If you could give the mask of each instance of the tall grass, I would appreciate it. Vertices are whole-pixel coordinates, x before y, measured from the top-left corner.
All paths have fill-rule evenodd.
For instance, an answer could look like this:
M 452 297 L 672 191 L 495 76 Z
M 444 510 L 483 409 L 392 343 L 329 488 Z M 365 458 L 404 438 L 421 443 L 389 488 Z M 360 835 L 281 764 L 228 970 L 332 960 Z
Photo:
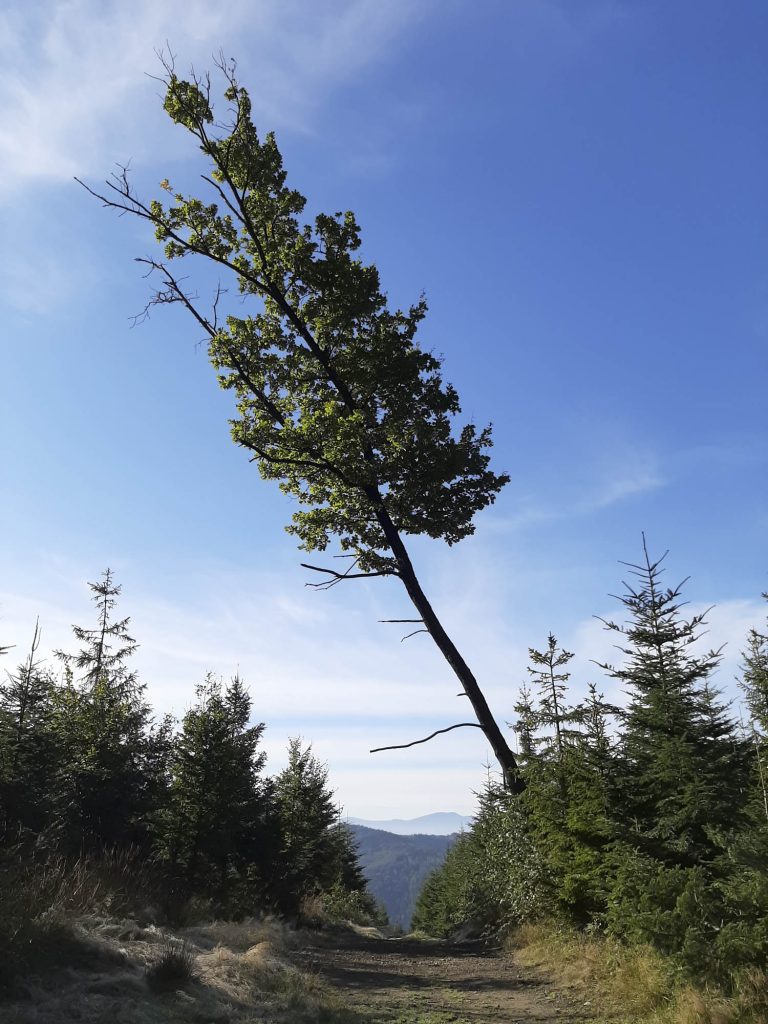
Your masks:
M 733 989 L 728 995 L 709 987 L 698 988 L 682 978 L 672 962 L 648 946 L 628 947 L 608 937 L 583 935 L 551 924 L 523 925 L 508 938 L 508 945 L 524 964 L 543 968 L 571 991 L 596 1019 L 617 1024 L 768 1024 L 768 974 L 754 969 L 745 972 L 735 979 Z
M 7 852 L 0 863 L 0 989 L 12 988 L 18 974 L 42 970 L 77 957 L 80 942 L 73 928 L 74 923 L 83 918 L 112 915 L 122 917 L 129 909 L 147 901 L 146 882 L 147 875 L 134 852 L 105 853 L 101 857 L 68 859 L 58 856 L 30 856 L 20 849 Z

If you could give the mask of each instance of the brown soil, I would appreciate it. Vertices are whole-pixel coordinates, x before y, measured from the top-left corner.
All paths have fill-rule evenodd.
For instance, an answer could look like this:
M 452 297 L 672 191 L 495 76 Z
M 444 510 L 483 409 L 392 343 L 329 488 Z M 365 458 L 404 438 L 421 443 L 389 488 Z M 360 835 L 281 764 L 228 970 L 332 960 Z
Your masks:
M 474 943 L 456 944 L 410 939 L 371 938 L 348 932 L 320 936 L 310 945 L 292 954 L 303 969 L 318 973 L 335 987 L 352 1021 L 380 1024 L 540 1024 L 544 1022 L 583 1022 L 593 1019 L 560 992 L 554 990 L 546 977 L 516 963 L 512 955 Z

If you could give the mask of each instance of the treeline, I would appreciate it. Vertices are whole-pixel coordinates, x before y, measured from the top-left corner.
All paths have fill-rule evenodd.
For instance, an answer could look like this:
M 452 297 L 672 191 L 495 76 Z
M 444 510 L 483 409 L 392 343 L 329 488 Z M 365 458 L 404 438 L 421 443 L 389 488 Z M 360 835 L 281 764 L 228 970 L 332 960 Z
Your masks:
M 568 689 L 570 654 L 551 635 L 544 650 L 530 650 L 529 679 L 520 692 L 514 725 L 526 789 L 520 798 L 510 797 L 492 783 L 487 784 L 475 824 L 450 850 L 443 866 L 428 879 L 418 902 L 414 924 L 433 934 L 451 934 L 462 926 L 503 933 L 524 922 L 552 919 L 586 932 L 611 934 L 629 944 L 650 943 L 689 974 L 727 983 L 744 968 L 765 966 L 768 945 L 768 634 L 753 629 L 746 638 L 741 683 L 751 721 L 738 725 L 711 680 L 721 652 L 698 653 L 704 615 L 684 616 L 680 587 L 664 587 L 660 561 L 652 561 L 646 550 L 643 564 L 630 567 L 632 577 L 621 600 L 625 621 L 604 621 L 622 655 L 621 664 L 599 666 L 629 698 L 621 709 L 608 703 L 593 684 L 585 700 L 572 704 Z
M 137 644 L 129 634 L 129 620 L 115 615 L 120 588 L 108 570 L 99 582 L 90 584 L 97 612 L 93 627 L 73 627 L 78 649 L 75 653 L 57 652 L 58 672 L 37 660 L 41 635 L 37 627 L 28 657 L 0 685 L 0 879 L 7 892 L 33 864 L 44 876 L 47 865 L 127 856 L 170 920 L 181 919 L 192 901 L 206 905 L 214 917 L 237 917 L 269 910 L 296 918 L 318 899 L 348 916 L 374 917 L 378 912 L 365 887 L 351 834 L 340 818 L 325 768 L 299 740 L 291 740 L 287 767 L 274 777 L 266 774 L 266 757 L 260 747 L 264 724 L 251 725 L 251 698 L 239 677 L 224 685 L 211 675 L 196 688 L 195 701 L 178 726 L 170 717 L 155 721 L 142 684 L 129 665 Z

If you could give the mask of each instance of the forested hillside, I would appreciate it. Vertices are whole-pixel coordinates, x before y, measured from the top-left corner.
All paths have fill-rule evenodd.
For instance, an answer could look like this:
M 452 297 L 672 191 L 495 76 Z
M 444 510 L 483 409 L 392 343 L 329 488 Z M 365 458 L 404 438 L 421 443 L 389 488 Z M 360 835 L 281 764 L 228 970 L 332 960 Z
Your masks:
M 407 930 L 410 924 L 417 898 L 427 875 L 441 863 L 457 836 L 427 835 L 421 834 L 401 835 L 357 825 L 348 825 L 357 845 L 359 864 L 371 894 L 386 910 L 390 923 Z
M 155 721 L 142 683 L 129 665 L 137 644 L 129 632 L 129 620 L 115 613 L 120 589 L 109 570 L 91 586 L 95 607 L 92 627 L 74 627 L 75 650 L 57 652 L 54 663 L 41 662 L 39 627 L 27 655 L 0 686 L 0 959 L 0 984 L 29 958 L 67 907 L 142 908 L 143 917 L 162 923 L 182 923 L 192 916 L 226 919 L 272 911 L 297 921 L 334 915 L 369 921 L 377 914 L 357 861 L 352 834 L 341 821 L 325 767 L 297 740 L 291 742 L 287 767 L 271 777 L 260 745 L 265 724 L 251 724 L 251 701 L 245 684 L 238 677 L 225 685 L 211 675 L 196 687 L 194 701 L 179 724 L 168 717 Z
M 519 799 L 489 783 L 475 825 L 452 846 L 443 865 L 429 877 L 419 898 L 414 923 L 434 934 L 446 935 L 468 920 L 487 932 L 507 932 L 522 923 L 549 920 L 586 934 L 610 936 L 629 947 L 650 946 L 668 959 L 673 971 L 736 990 L 768 956 L 768 812 L 766 764 L 768 753 L 768 631 L 752 630 L 745 639 L 741 680 L 750 720 L 741 724 L 712 682 L 721 652 L 702 650 L 705 614 L 685 615 L 682 585 L 668 588 L 663 581 L 663 566 L 646 553 L 640 565 L 630 566 L 617 621 L 604 621 L 618 648 L 616 664 L 599 665 L 604 677 L 620 685 L 628 700 L 622 708 L 606 702 L 596 683 L 579 702 L 570 693 L 568 665 L 572 656 L 551 635 L 542 650 L 531 649 L 529 675 L 514 709 L 524 791 Z

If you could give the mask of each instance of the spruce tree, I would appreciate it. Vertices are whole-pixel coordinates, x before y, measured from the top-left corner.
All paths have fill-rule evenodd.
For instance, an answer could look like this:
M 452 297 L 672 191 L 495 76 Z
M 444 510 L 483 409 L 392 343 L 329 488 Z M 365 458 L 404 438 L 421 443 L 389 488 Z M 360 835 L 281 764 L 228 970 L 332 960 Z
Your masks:
M 331 827 L 328 837 L 328 864 L 327 877 L 322 884 L 323 909 L 332 917 L 365 925 L 386 925 L 388 921 L 386 910 L 378 904 L 368 890 L 368 885 L 358 858 L 358 845 L 350 828 L 341 819 L 341 808 L 337 812 L 337 822 Z
M 604 704 L 593 689 L 586 705 L 574 708 L 568 704 L 567 684 L 570 676 L 567 667 L 574 654 L 559 647 L 554 635 L 550 633 L 545 650 L 529 649 L 531 664 L 528 671 L 536 687 L 538 698 L 535 705 L 526 687 L 516 707 L 519 717 L 517 727 L 521 737 L 521 753 L 527 785 L 521 799 L 527 818 L 530 834 L 545 870 L 553 903 L 561 915 L 580 926 L 588 923 L 604 912 L 606 898 L 606 882 L 603 849 L 610 833 L 606 815 L 606 796 L 604 779 L 592 766 L 592 731 L 596 748 L 594 755 L 602 760 L 602 770 L 607 771 L 608 747 Z
M 51 800 L 59 750 L 53 725 L 54 695 L 55 682 L 52 674 L 36 659 L 42 633 L 37 622 L 28 657 L 13 673 L 7 673 L 7 682 L 0 684 L 0 831 L 0 841 L 38 836 L 48 823 L 51 810 Z
M 108 680 L 113 690 L 119 686 L 128 689 L 136 683 L 136 674 L 128 671 L 127 662 L 139 646 L 128 632 L 129 618 L 114 620 L 113 613 L 122 588 L 115 583 L 113 571 L 107 568 L 99 582 L 89 584 L 97 610 L 97 624 L 91 628 L 73 625 L 74 637 L 84 646 L 75 654 L 68 654 L 62 651 L 56 652 L 73 678 L 81 671 L 80 683 L 86 689 L 92 688 L 103 679 Z
M 572 734 L 570 727 L 574 720 L 574 715 L 568 711 L 565 700 L 567 683 L 571 675 L 565 668 L 573 657 L 573 653 L 559 647 L 555 637 L 551 632 L 548 637 L 547 648 L 543 652 L 529 647 L 530 665 L 527 670 L 538 689 L 538 707 L 534 714 L 539 729 L 552 730 L 552 734 L 540 746 L 540 755 L 555 765 L 559 788 L 565 793 L 565 777 L 564 766 L 567 742 Z
M 742 686 L 753 719 L 762 733 L 768 736 L 768 618 L 764 633 L 755 628 L 750 629 L 747 640 L 747 647 L 743 655 L 743 665 Z M 768 602 L 768 591 L 761 596 Z
M 473 928 L 488 929 L 497 922 L 500 893 L 491 894 L 483 868 L 492 866 L 484 857 L 473 829 L 462 834 L 448 850 L 442 864 L 427 876 L 417 899 L 411 924 L 413 929 L 438 937 L 448 937 L 460 927 L 471 923 Z
M 607 673 L 630 692 L 621 745 L 621 829 L 614 851 L 615 872 L 608 916 L 611 929 L 634 941 L 651 941 L 665 952 L 676 955 L 691 971 L 704 968 L 722 922 L 722 902 L 716 882 L 722 873 L 721 834 L 738 824 L 743 797 L 743 775 L 739 766 L 740 751 L 734 727 L 712 686 L 711 677 L 720 660 L 720 651 L 694 652 L 707 613 L 699 613 L 686 620 L 682 615 L 681 584 L 669 589 L 661 585 L 663 559 L 651 560 L 643 537 L 644 560 L 640 565 L 628 564 L 634 580 L 619 599 L 629 615 L 626 624 L 605 621 L 606 628 L 621 638 L 619 648 L 626 658 L 620 666 L 603 665 Z
M 259 750 L 264 724 L 250 725 L 251 700 L 241 680 L 236 676 L 226 688 L 211 674 L 196 689 L 197 702 L 185 715 L 171 755 L 171 779 L 167 804 L 157 823 L 156 856 L 187 895 L 196 892 L 211 896 L 220 912 L 253 911 L 264 887 L 266 827 L 268 793 L 262 775 L 267 755 Z
M 743 828 L 728 837 L 723 856 L 725 878 L 722 884 L 725 901 L 724 923 L 717 937 L 716 952 L 718 959 L 730 970 L 747 965 L 764 965 L 768 952 L 768 620 L 765 633 L 755 627 L 749 631 L 746 648 L 743 654 L 741 685 L 750 715 L 748 742 L 750 747 L 751 783 L 748 789 L 746 804 L 747 817 Z
M 300 738 L 292 738 L 289 744 L 288 764 L 276 779 L 275 796 L 281 843 L 276 881 L 281 904 L 289 913 L 298 911 L 303 897 L 330 887 L 338 880 L 340 865 L 338 858 L 339 827 L 339 813 L 329 784 L 327 767 L 313 755 L 311 745 L 303 746 Z
M 75 654 L 56 652 L 65 667 L 65 683 L 54 692 L 54 725 L 63 756 L 56 783 L 57 832 L 62 851 L 76 853 L 83 848 L 92 850 L 145 844 L 158 785 L 158 754 L 163 746 L 163 730 L 153 735 L 151 711 L 144 697 L 145 687 L 128 667 L 128 660 L 138 647 L 128 632 L 129 618 L 115 619 L 113 615 L 120 589 L 108 568 L 99 583 L 89 583 L 97 611 L 95 627 L 73 626 L 74 638 L 84 646 Z
M 754 767 L 760 801 L 766 821 L 768 821 L 768 620 L 765 634 L 753 627 L 748 633 L 746 650 L 742 654 L 743 660 L 742 675 L 740 683 L 750 715 L 750 733 L 754 754 Z M 768 592 L 762 596 L 768 601 Z
M 530 775 L 530 768 L 536 757 L 537 740 L 536 735 L 537 723 L 532 693 L 525 682 L 521 687 L 518 701 L 513 705 L 518 717 L 511 727 L 518 737 L 518 758 L 522 772 L 526 775 Z
M 564 853 L 559 866 L 554 866 L 559 875 L 560 899 L 570 918 L 580 925 L 603 925 L 611 879 L 610 848 L 616 833 L 615 815 L 621 812 L 615 800 L 616 782 L 619 766 L 608 720 L 617 715 L 618 709 L 606 702 L 594 683 L 590 683 L 587 696 L 573 711 L 573 718 L 581 724 L 581 731 L 574 737 L 567 750 L 565 768 L 568 796 L 565 823 L 566 842 L 562 844 Z
M 443 864 L 426 879 L 416 905 L 412 926 L 437 936 L 448 936 L 460 929 L 477 934 L 492 934 L 506 931 L 523 922 L 553 913 L 552 883 L 528 816 L 521 801 L 507 793 L 489 776 L 479 798 L 479 810 L 471 826 L 447 852 Z
M 606 702 L 603 694 L 598 692 L 596 684 L 592 681 L 588 686 L 588 694 L 575 711 L 582 726 L 582 738 L 581 742 L 587 764 L 594 774 L 600 781 L 605 794 L 605 811 L 608 812 L 608 795 L 610 791 L 614 765 L 614 741 L 612 740 L 608 722 L 609 718 L 619 718 L 621 714 L 620 708 Z
M 529 648 L 530 665 L 527 670 L 536 688 L 536 696 L 524 685 L 515 708 L 519 716 L 516 726 L 520 739 L 522 764 L 526 787 L 522 800 L 532 828 L 532 833 L 547 856 L 551 857 L 554 838 L 562 836 L 567 808 L 566 753 L 565 723 L 568 716 L 565 709 L 565 687 L 569 674 L 563 670 L 573 656 L 570 652 L 559 649 L 555 638 L 550 632 L 546 651 Z
M 625 584 L 626 592 L 620 599 L 630 618 L 623 624 L 603 620 L 607 629 L 621 638 L 619 648 L 625 657 L 623 665 L 600 665 L 614 679 L 626 688 L 631 699 L 625 715 L 622 748 L 625 764 L 622 798 L 635 840 L 645 850 L 666 863 L 692 865 L 714 854 L 711 829 L 732 824 L 734 807 L 738 806 L 742 779 L 730 769 L 737 742 L 734 727 L 710 682 L 721 658 L 720 649 L 697 654 L 692 649 L 702 634 L 706 611 L 684 620 L 680 595 L 686 580 L 671 589 L 662 587 L 663 558 L 652 562 L 643 538 L 644 563 L 628 566 L 637 583 Z

